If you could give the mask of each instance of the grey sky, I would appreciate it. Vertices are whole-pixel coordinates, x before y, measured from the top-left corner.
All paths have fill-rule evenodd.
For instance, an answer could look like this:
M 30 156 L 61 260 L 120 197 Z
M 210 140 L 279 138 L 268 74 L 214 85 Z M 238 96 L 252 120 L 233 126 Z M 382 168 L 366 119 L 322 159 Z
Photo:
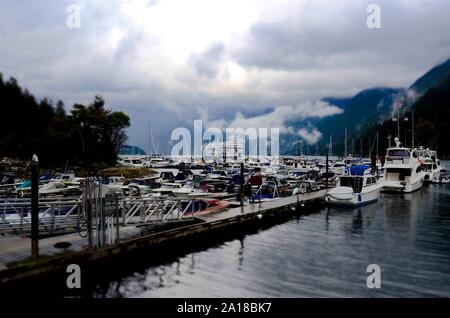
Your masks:
M 0 70 L 6 78 L 12 75 L 38 97 L 48 96 L 54 100 L 61 99 L 68 105 L 78 102 L 88 102 L 97 94 L 102 95 L 113 109 L 123 110 L 131 115 L 133 124 L 129 131 L 130 142 L 148 148 L 147 126 L 149 119 L 155 135 L 160 137 L 160 151 L 164 150 L 170 130 L 181 125 L 190 127 L 193 119 L 203 118 L 213 122 L 223 118 L 221 125 L 241 123 L 247 118 L 241 113 L 255 113 L 248 123 L 268 122 L 282 126 L 279 119 L 291 117 L 283 111 L 306 116 L 313 102 L 325 96 L 349 96 L 365 88 L 376 86 L 406 87 L 430 68 L 450 57 L 450 0 L 333 1 L 239 0 L 173 0 L 145 1 L 136 0 L 80 1 L 10 1 L 0 0 Z M 367 7 L 371 2 L 381 6 L 381 29 L 370 29 L 366 27 Z M 69 29 L 66 25 L 68 4 L 79 4 L 81 9 L 81 29 Z M 323 105 L 324 114 L 334 114 L 336 109 Z M 258 113 L 269 108 L 275 109 L 265 117 Z

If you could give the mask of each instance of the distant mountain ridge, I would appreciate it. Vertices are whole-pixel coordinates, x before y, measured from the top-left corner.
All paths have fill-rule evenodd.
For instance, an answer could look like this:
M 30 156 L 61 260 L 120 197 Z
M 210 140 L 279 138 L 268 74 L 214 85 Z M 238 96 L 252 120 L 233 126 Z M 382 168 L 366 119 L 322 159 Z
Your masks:
M 435 82 L 436 84 L 428 89 L 411 107 L 402 111 L 401 116 L 411 118 L 414 111 L 414 147 L 421 146 L 432 149 L 437 150 L 439 159 L 446 159 L 450 158 L 450 145 L 448 142 L 450 139 L 450 130 L 447 125 L 450 121 L 450 73 L 445 73 L 445 77 Z M 388 136 L 392 138 L 397 135 L 397 123 L 389 119 L 381 123 L 374 125 L 366 130 L 362 138 L 364 139 L 373 138 L 378 132 L 379 138 L 380 154 L 383 154 L 388 145 Z M 412 124 L 408 121 L 400 121 L 400 139 L 403 145 L 410 148 L 412 145 Z
M 413 83 L 410 88 L 415 90 L 418 94 L 422 95 L 432 87 L 436 86 L 442 79 L 447 77 L 450 73 L 450 59 L 445 62 L 434 67 L 429 71 Z
M 403 111 L 409 110 L 420 100 L 424 97 L 429 90 L 438 86 L 445 79 L 450 78 L 450 58 L 448 60 L 434 67 L 419 78 L 409 88 L 400 88 L 376 87 L 363 90 L 352 97 L 337 98 L 335 97 L 326 97 L 321 100 L 345 110 L 343 113 L 321 119 L 294 121 L 288 124 L 297 129 L 307 126 L 314 126 L 322 133 L 322 137 L 319 143 L 319 147 L 323 149 L 329 142 L 329 137 L 332 136 L 333 140 L 333 152 L 343 155 L 345 129 L 347 129 L 348 145 L 348 153 L 352 151 L 352 140 L 357 143 L 358 149 L 361 137 L 372 127 L 383 124 L 388 119 L 390 120 L 392 114 L 398 101 L 402 101 L 404 105 Z M 287 136 L 283 138 L 282 144 L 288 151 L 286 152 L 295 154 L 299 152 L 297 145 L 299 137 L 293 136 Z M 364 148 L 368 148 L 368 136 L 365 141 L 363 137 Z

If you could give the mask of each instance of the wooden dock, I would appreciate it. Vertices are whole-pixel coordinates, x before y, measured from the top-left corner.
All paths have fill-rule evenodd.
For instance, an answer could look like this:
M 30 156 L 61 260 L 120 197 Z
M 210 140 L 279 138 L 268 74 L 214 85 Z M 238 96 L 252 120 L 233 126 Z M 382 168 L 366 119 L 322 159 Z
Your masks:
M 179 227 L 153 232 L 146 232 L 146 225 L 135 226 L 135 225 L 124 226 L 120 228 L 120 243 L 96 249 L 88 247 L 87 240 L 78 233 L 68 234 L 41 239 L 39 245 L 41 258 L 31 262 L 31 241 L 28 237 L 6 234 L 0 237 L 0 286 L 5 283 L 26 279 L 36 274 L 48 273 L 58 270 L 64 270 L 68 264 L 84 264 L 106 259 L 141 248 L 158 245 L 162 243 L 174 242 L 187 237 L 210 233 L 226 229 L 231 226 L 251 222 L 259 222 L 268 217 L 280 217 L 288 212 L 292 213 L 293 207 L 301 207 L 308 204 L 321 201 L 327 190 L 320 190 L 314 192 L 285 197 L 266 202 L 247 204 L 242 207 L 232 208 L 224 211 L 198 217 L 198 222 L 186 225 L 181 222 Z M 55 247 L 56 243 L 62 243 L 67 246 L 62 248 Z

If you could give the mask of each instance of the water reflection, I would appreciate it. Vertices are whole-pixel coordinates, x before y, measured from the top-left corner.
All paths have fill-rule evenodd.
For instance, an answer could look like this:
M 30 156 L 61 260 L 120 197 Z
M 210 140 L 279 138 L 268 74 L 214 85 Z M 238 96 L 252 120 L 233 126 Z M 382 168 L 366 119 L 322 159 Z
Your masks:
M 358 208 L 357 211 L 356 216 L 353 217 L 352 228 L 352 234 L 361 234 L 362 232 L 362 227 L 363 223 L 362 214 L 361 208 Z
M 238 252 L 238 270 L 240 271 L 242 270 L 242 266 L 244 261 L 244 238 L 240 238 L 239 240 L 240 246 Z

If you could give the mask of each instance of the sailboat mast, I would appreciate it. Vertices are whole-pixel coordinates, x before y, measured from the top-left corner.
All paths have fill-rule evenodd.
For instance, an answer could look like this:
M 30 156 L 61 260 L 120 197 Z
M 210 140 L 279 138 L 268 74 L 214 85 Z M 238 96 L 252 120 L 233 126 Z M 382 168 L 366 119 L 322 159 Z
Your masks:
M 414 149 L 414 113 L 412 110 L 412 121 L 411 119 L 412 125 L 412 149 Z
M 150 119 L 148 122 L 148 154 L 151 154 L 152 152 L 151 138 L 150 125 Z
M 332 135 L 330 135 L 329 148 L 329 156 L 332 156 Z
M 360 156 L 362 159 L 363 155 L 363 149 L 362 136 L 360 139 Z
M 303 149 L 303 140 L 301 140 L 300 143 L 300 156 L 303 157 L 303 151 L 302 153 Z
M 379 148 L 378 150 L 379 135 L 377 134 L 379 134 L 377 131 L 376 138 L 376 156 L 378 160 L 378 156 L 379 154 L 378 152 Z
M 398 103 L 397 108 L 397 124 L 398 132 L 397 136 L 400 140 L 400 123 L 399 110 L 400 106 Z
M 347 155 L 347 128 L 345 128 L 345 142 L 344 157 L 348 156 Z

